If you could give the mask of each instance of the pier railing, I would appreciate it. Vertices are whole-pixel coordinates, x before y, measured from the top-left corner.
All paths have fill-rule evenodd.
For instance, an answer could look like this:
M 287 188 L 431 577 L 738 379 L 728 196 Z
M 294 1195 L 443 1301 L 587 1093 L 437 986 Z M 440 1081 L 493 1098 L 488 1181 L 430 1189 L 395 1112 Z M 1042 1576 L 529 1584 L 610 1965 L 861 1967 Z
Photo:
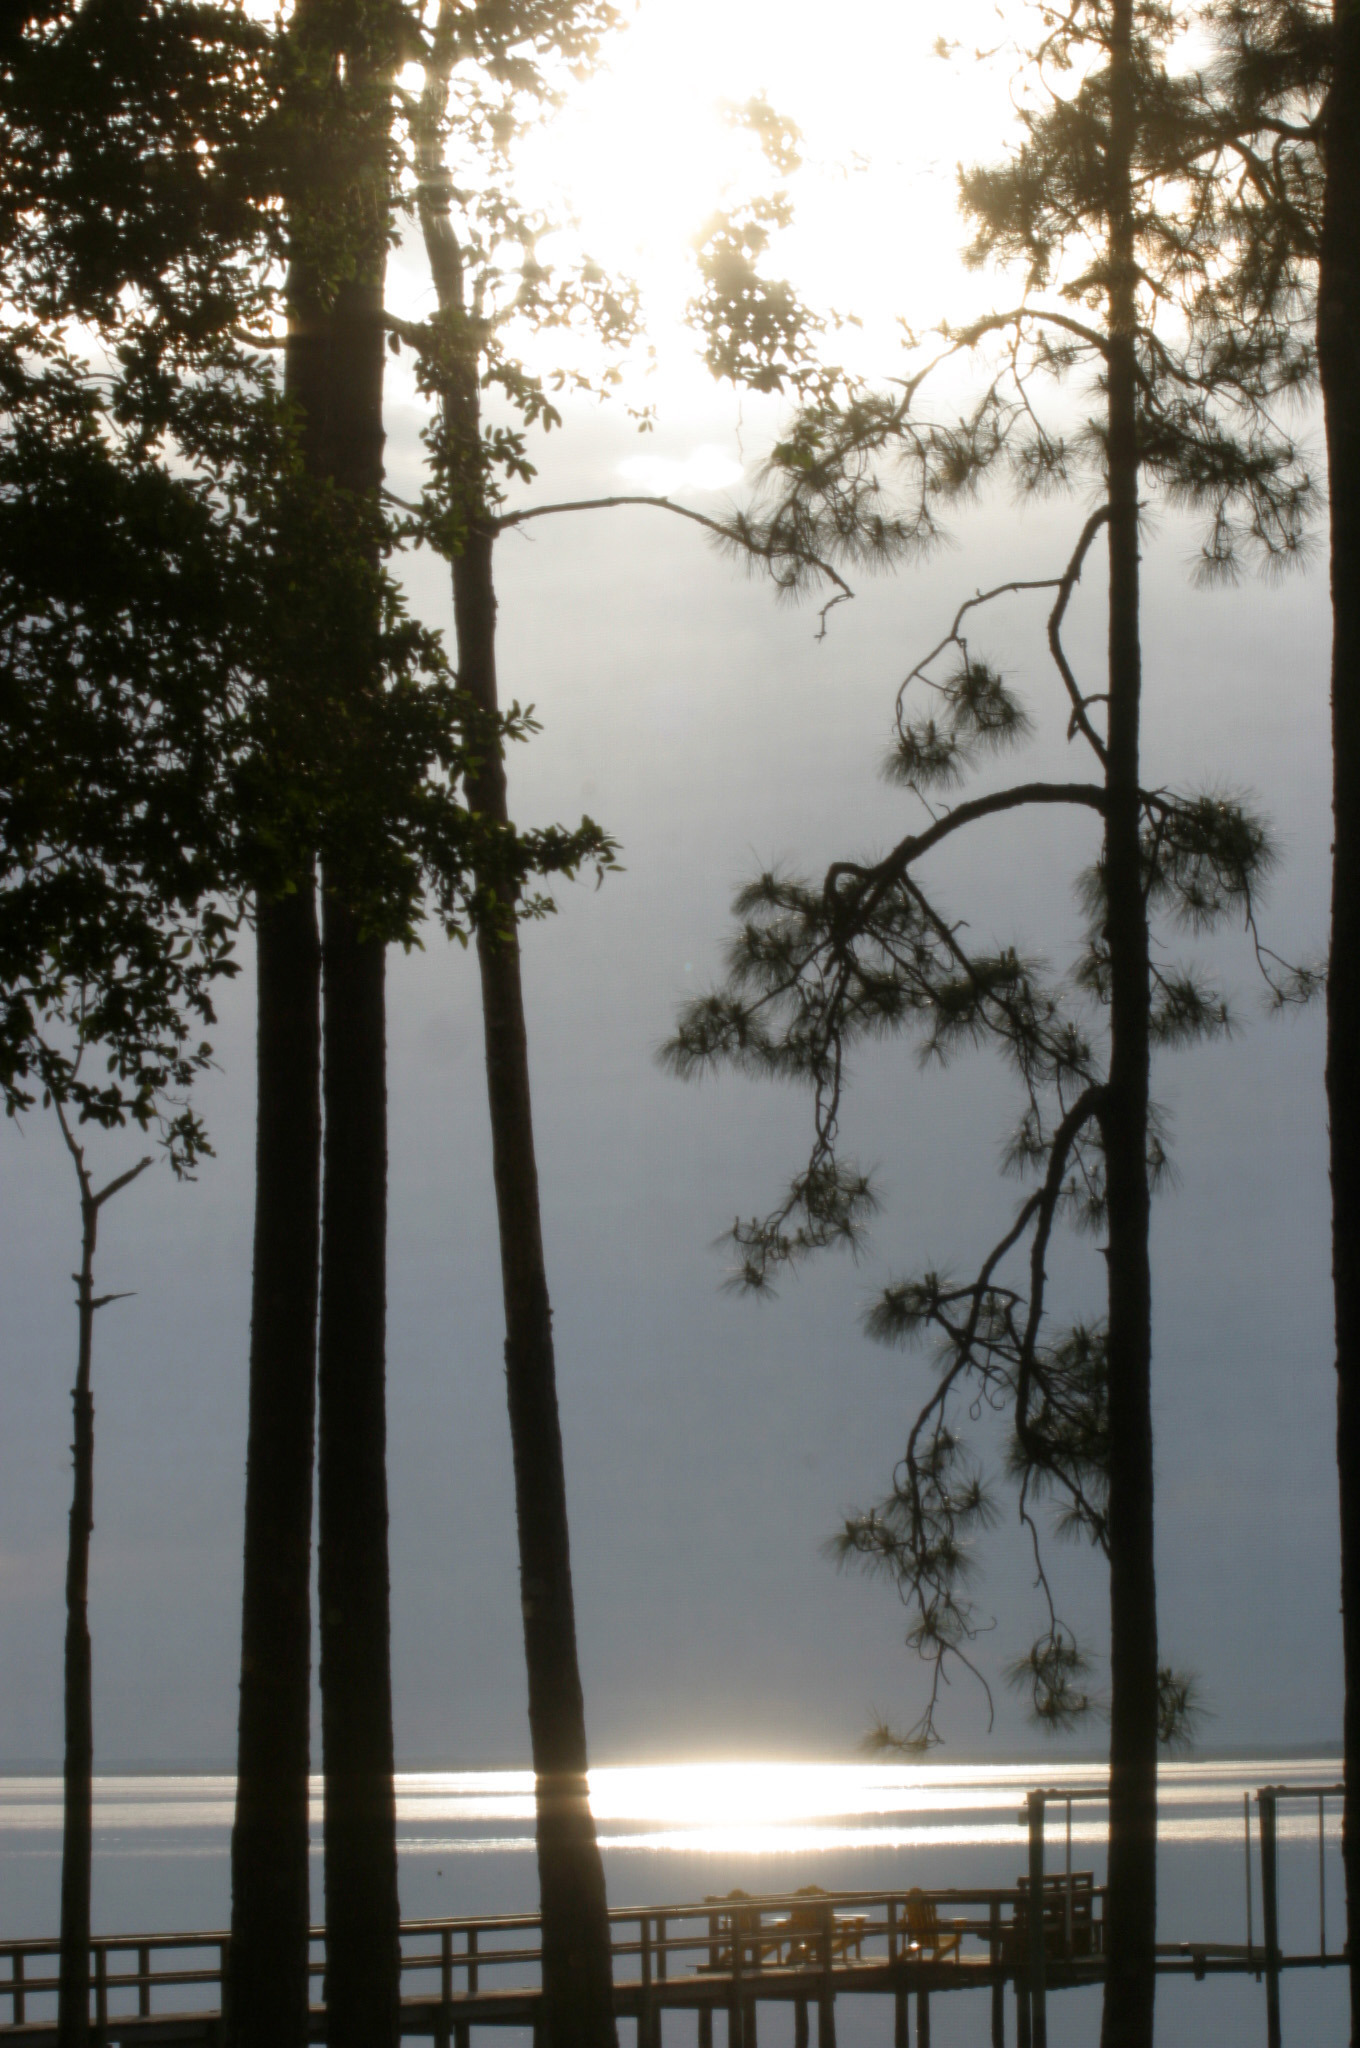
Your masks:
M 809 2010 L 815 2008 L 820 2048 L 834 2048 L 834 1996 L 841 1990 L 917 1990 L 1004 1982 L 1022 1968 L 1028 1949 L 1028 1902 L 1025 1888 L 824 1892 L 813 1886 L 797 1892 L 613 1909 L 609 1912 L 619 2015 L 637 2020 L 639 2048 L 659 2048 L 661 2011 L 690 2010 L 697 2014 L 699 2048 L 711 2048 L 713 2011 L 725 2012 L 742 2048 L 754 2048 L 754 2005 L 769 1998 L 794 2003 L 798 2048 L 806 2048 Z M 470 2026 L 536 2024 L 542 1947 L 539 1916 L 527 1914 L 409 1921 L 402 1925 L 403 2030 L 464 2048 Z M 98 1936 L 91 1945 L 92 2019 L 100 2045 L 156 2038 L 174 2017 L 178 2039 L 213 2039 L 229 1952 L 230 1934 L 216 1931 L 195 1934 Z M 39 2040 L 55 2022 L 58 1943 L 43 1939 L 0 1941 L 0 2037 L 19 2029 Z M 1072 1956 L 1072 1905 L 1050 1874 L 1042 1904 L 1051 1974 Z M 1087 1958 L 1099 1953 L 1103 1893 L 1079 1873 L 1078 1946 Z M 318 2022 L 325 2015 L 325 1930 L 312 1930 L 312 1973 Z

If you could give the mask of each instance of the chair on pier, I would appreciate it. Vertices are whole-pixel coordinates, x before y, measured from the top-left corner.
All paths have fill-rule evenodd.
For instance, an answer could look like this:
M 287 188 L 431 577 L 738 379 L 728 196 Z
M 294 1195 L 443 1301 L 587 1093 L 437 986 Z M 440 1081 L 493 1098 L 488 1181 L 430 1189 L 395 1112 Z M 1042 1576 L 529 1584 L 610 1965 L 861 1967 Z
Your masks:
M 734 1947 L 740 1941 L 742 1965 L 758 1969 L 766 1962 L 781 1963 L 788 1922 L 761 1923 L 761 1906 L 744 1890 L 735 1889 L 725 1896 L 706 1895 L 704 1904 L 727 1909 L 725 1913 L 713 1915 L 714 1935 L 707 1962 L 697 1966 L 703 1972 L 728 1972 L 734 1968 Z M 752 1910 L 743 1914 L 741 1907 L 748 1902 Z
M 961 1936 L 969 1924 L 966 1920 L 954 1921 L 949 1929 L 941 1927 L 935 1902 L 918 1887 L 914 1887 L 907 1894 L 904 1902 L 910 1949 L 924 1959 L 940 1962 L 951 1957 L 961 1962 Z
M 828 1916 L 824 1906 L 813 1902 L 825 1901 L 828 1896 L 821 1887 L 810 1885 L 799 1889 L 794 1897 L 809 1903 L 793 1907 L 785 1924 L 788 1942 L 787 1963 L 792 1966 L 816 1965 L 822 1961 L 822 1945 Z M 868 1925 L 867 1915 L 841 1913 L 830 1916 L 831 1961 L 850 1962 L 863 1960 L 862 1945 Z
M 1094 1874 L 1090 1872 L 1051 1872 L 1044 1875 L 1041 1899 L 1045 1955 L 1052 1960 L 1087 1958 L 1100 1953 L 1102 1924 L 1094 1914 Z M 1003 1946 L 1021 1960 L 1028 1952 L 1029 1878 L 1022 1875 L 1018 1881 L 1019 1896 L 1010 1940 Z

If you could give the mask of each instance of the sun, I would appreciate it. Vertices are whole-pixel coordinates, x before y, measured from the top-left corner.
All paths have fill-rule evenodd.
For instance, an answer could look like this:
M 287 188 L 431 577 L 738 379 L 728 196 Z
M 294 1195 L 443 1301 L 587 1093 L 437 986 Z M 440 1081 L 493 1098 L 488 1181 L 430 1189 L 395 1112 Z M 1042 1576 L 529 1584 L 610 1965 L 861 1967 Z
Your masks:
M 553 215 L 573 217 L 582 246 L 608 270 L 634 277 L 641 288 L 659 398 L 692 376 L 697 344 L 685 325 L 685 306 L 695 290 L 692 241 L 715 211 L 752 192 L 789 185 L 794 222 L 778 239 L 770 260 L 814 309 L 850 318 L 828 347 L 869 374 L 889 374 L 901 347 L 901 321 L 919 328 L 975 310 L 987 288 L 964 270 L 959 250 L 965 235 L 954 205 L 956 163 L 999 153 L 1013 120 L 1005 62 L 977 60 L 973 46 L 997 41 L 997 10 L 991 0 L 950 0 L 951 56 L 936 55 L 937 14 L 911 0 L 845 0 L 833 11 L 804 0 L 640 0 L 623 31 L 610 41 L 602 70 L 568 94 L 563 109 L 521 144 L 518 168 L 523 187 Z M 804 162 L 792 179 L 782 179 L 730 112 L 760 93 L 803 135 Z

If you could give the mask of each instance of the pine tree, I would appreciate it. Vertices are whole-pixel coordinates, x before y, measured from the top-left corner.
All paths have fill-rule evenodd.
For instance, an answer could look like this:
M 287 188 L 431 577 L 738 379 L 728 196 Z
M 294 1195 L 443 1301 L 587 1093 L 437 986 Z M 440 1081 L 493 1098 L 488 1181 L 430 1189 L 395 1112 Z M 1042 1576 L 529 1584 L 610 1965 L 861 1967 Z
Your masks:
M 420 352 L 421 380 L 439 408 L 428 436 L 434 463 L 421 529 L 451 560 L 459 684 L 491 731 L 499 719 L 493 558 L 502 476 L 531 477 L 522 428 L 558 421 L 541 385 L 506 353 L 497 330 L 509 308 L 499 305 L 494 243 L 518 237 L 527 251 L 512 305 L 545 321 L 587 321 L 614 341 L 631 331 L 632 309 L 588 263 L 576 278 L 554 281 L 533 259 L 536 223 L 494 176 L 486 154 L 472 177 L 455 180 L 445 154 L 448 145 L 474 155 L 479 133 L 502 141 L 549 96 L 545 59 L 590 60 L 614 10 L 598 1 L 502 8 L 484 22 L 441 0 L 417 128 L 418 205 L 439 316 L 428 332 L 406 331 Z M 518 925 L 537 906 L 502 860 L 480 871 L 477 937 L 506 1333 L 505 1350 L 536 1817 L 545 2038 L 550 2048 L 613 2048 L 616 2034 L 605 1880 L 589 1800 L 584 1699 L 577 1647 L 565 1476 L 533 1126 Z M 503 750 L 490 745 L 467 790 L 475 812 L 513 845 Z M 520 423 L 507 428 L 484 418 L 482 390 L 497 385 Z
M 735 1228 L 744 1282 L 765 1287 L 781 1265 L 862 1230 L 874 1191 L 837 1149 L 844 1051 L 863 1035 L 910 1029 L 933 1056 L 990 1039 L 1020 1075 L 1027 1103 L 1011 1160 L 1038 1181 L 1012 1226 L 965 1282 L 926 1272 L 887 1290 L 869 1317 L 871 1333 L 894 1342 L 934 1337 L 941 1361 L 887 1502 L 846 1526 L 842 1545 L 894 1579 L 913 1613 L 909 1638 L 936 1674 L 917 1739 L 933 1738 L 935 1690 L 950 1658 L 966 1659 L 977 1620 L 966 1590 L 971 1544 L 994 1510 L 956 1412 L 974 1399 L 1009 1410 L 1021 1515 L 1037 1538 L 1034 1502 L 1056 1495 L 1061 1519 L 1104 1549 L 1110 1574 L 1111 1764 L 1107 1971 L 1102 2042 L 1148 2048 L 1153 2026 L 1157 1745 L 1186 1690 L 1159 1666 L 1153 1546 L 1149 1201 L 1162 1151 L 1149 1091 L 1151 1048 L 1221 1029 L 1226 1011 L 1194 972 L 1168 973 L 1150 951 L 1150 919 L 1162 915 L 1202 927 L 1235 910 L 1253 925 L 1253 885 L 1269 852 L 1258 824 L 1235 802 L 1147 789 L 1141 779 L 1140 503 L 1149 490 L 1208 511 L 1204 571 L 1228 573 L 1246 546 L 1279 560 L 1296 551 L 1310 494 L 1306 473 L 1270 418 L 1270 398 L 1307 374 L 1293 334 L 1268 316 L 1246 329 L 1225 319 L 1224 283 L 1239 225 L 1221 166 L 1231 113 L 1211 78 L 1169 70 L 1177 18 L 1149 0 L 1094 0 L 1063 10 L 1040 9 L 1019 146 L 1005 163 L 962 176 L 962 201 L 976 228 L 972 257 L 1021 267 L 1025 290 L 1016 305 L 942 338 L 945 355 L 1006 345 L 973 410 L 960 421 L 929 414 L 929 363 L 885 393 L 822 383 L 774 452 L 772 500 L 749 529 L 806 586 L 799 552 L 842 561 L 899 559 L 934 538 L 941 502 L 1001 464 L 1023 492 L 1096 479 L 1101 499 L 1051 589 L 1050 648 L 1089 781 L 1018 784 L 952 804 L 878 862 L 836 862 L 819 886 L 767 875 L 744 893 L 727 987 L 687 1009 L 670 1056 L 682 1074 L 725 1059 L 754 1072 L 803 1075 L 815 1090 L 815 1144 L 808 1164 L 776 1211 Z M 975 953 L 919 872 L 931 850 L 983 819 L 1058 805 L 1099 822 L 1086 955 L 1074 988 L 1056 988 L 1015 952 Z M 944 642 L 909 678 L 906 695 L 934 692 L 933 708 L 915 716 L 900 698 L 892 772 L 913 794 L 933 802 L 988 750 L 1023 738 L 1027 718 L 1001 676 L 968 646 L 965 607 Z M 1099 1326 L 1048 1327 L 1048 1247 L 1062 1214 L 1105 1230 L 1106 1314 Z M 1097 537 L 1108 555 L 1108 658 L 1100 689 L 1080 685 L 1061 647 L 1064 611 Z M 1086 1705 L 1083 1652 L 1050 1605 L 1046 1628 L 1016 1669 L 1042 1715 L 1060 1724 Z M 1034 382 L 1093 371 L 1092 409 L 1065 433 L 1041 417 Z M 1097 1036 L 1078 996 L 1105 1018 Z M 913 491 L 893 496 L 903 466 Z

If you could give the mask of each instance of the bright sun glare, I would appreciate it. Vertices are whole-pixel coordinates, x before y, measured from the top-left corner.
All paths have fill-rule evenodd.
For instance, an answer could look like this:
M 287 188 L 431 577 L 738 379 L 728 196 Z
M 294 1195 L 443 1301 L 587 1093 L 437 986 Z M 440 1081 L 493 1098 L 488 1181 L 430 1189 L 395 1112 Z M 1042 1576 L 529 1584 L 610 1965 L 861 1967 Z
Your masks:
M 807 0 L 640 0 L 625 30 L 611 40 L 602 72 L 571 92 L 561 113 L 521 145 L 520 173 L 528 189 L 551 214 L 575 216 L 583 246 L 609 270 L 634 276 L 642 289 L 657 365 L 647 396 L 664 411 L 705 373 L 682 320 L 695 283 L 690 246 L 706 220 L 733 196 L 783 183 L 724 111 L 762 93 L 804 133 L 805 167 L 791 183 L 796 217 L 771 256 L 814 308 L 854 315 L 860 326 L 834 338 L 837 352 L 883 374 L 892 368 L 899 317 L 921 326 L 969 311 L 980 290 L 959 261 L 963 231 L 955 209 L 955 164 L 998 151 L 1011 121 L 1005 68 L 972 61 L 973 44 L 996 39 L 996 13 L 990 0 L 955 0 L 949 26 L 962 47 L 947 61 L 932 54 L 933 25 L 925 10 L 893 0 L 844 0 L 833 18 Z M 730 481 L 699 450 L 685 476 L 648 475 L 648 487 L 715 489 Z

